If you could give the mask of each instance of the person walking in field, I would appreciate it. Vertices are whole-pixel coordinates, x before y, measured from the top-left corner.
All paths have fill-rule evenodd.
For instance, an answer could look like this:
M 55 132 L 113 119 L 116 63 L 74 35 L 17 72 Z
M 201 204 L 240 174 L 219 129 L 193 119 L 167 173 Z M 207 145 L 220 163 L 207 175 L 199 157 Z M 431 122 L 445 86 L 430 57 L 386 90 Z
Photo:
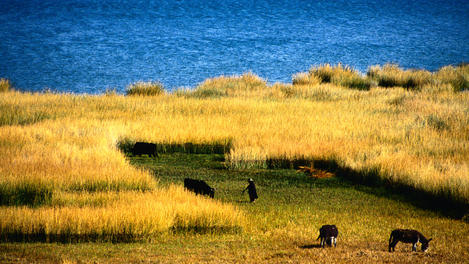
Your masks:
M 248 192 L 250 199 L 250 203 L 255 202 L 255 201 L 258 197 L 256 189 L 254 182 L 252 178 L 251 177 L 248 181 L 249 185 L 243 190 L 243 195 L 245 191 L 248 190 Z

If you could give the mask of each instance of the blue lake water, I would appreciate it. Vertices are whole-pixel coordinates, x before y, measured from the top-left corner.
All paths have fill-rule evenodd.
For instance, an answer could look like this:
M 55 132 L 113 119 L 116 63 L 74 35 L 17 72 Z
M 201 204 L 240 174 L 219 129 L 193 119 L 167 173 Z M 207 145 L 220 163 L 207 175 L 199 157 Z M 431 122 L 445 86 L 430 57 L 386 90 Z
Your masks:
M 423 68 L 434 71 L 445 65 L 469 62 L 469 0 L 463 0 L 371 0 L 303 1 L 299 0 L 219 1 L 198 0 L 162 1 L 101 0 L 0 0 L 0 76 L 10 79 L 18 89 L 33 91 L 48 89 L 66 92 L 83 93 L 100 93 L 111 87 L 123 92 L 128 84 L 138 81 L 161 81 L 168 90 L 181 86 L 193 87 L 207 78 L 222 75 L 231 75 L 251 71 L 271 82 L 291 82 L 292 74 L 308 70 L 311 66 L 325 63 L 350 65 L 364 73 L 370 65 L 394 62 L 405 68 Z

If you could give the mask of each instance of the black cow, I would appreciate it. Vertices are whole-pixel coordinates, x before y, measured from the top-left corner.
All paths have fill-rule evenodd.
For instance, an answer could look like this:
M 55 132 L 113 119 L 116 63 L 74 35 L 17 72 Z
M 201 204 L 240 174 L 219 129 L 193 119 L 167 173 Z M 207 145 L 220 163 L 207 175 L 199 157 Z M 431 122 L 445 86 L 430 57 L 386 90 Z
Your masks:
M 157 151 L 157 145 L 153 143 L 140 142 L 136 142 L 132 149 L 132 155 L 136 156 L 139 155 L 147 154 L 150 157 L 159 157 Z
M 320 244 L 323 248 L 324 247 L 326 243 L 331 246 L 332 246 L 332 242 L 334 245 L 334 247 L 336 247 L 338 232 L 338 230 L 336 226 L 334 225 L 323 225 L 319 230 L 320 233 L 318 238 L 316 239 L 322 239 L 320 240 Z
M 210 187 L 205 181 L 187 178 L 185 178 L 184 181 L 184 187 L 190 191 L 192 191 L 197 194 L 207 195 L 211 197 L 212 198 L 214 198 L 214 195 L 215 189 Z
M 429 247 L 429 243 L 432 239 L 428 239 L 424 237 L 421 233 L 415 230 L 407 229 L 397 229 L 392 231 L 390 236 L 389 243 L 389 252 L 394 251 L 395 251 L 395 247 L 396 245 L 399 241 L 405 243 L 412 243 L 412 251 L 416 251 L 416 247 L 418 242 L 422 243 L 421 244 L 421 249 L 424 253 L 428 248 Z

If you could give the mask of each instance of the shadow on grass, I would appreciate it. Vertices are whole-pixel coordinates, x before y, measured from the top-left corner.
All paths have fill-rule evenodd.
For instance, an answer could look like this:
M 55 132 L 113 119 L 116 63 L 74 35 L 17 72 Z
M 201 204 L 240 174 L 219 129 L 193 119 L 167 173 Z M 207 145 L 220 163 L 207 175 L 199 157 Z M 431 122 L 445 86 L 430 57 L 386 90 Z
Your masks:
M 1 242 L 13 242 L 32 243 L 36 242 L 47 243 L 62 243 L 67 244 L 71 243 L 94 242 L 128 243 L 142 241 L 146 238 L 142 236 L 138 236 L 131 234 L 99 234 L 95 233 L 89 234 L 75 234 L 71 233 L 53 234 L 48 234 L 43 230 L 39 230 L 33 233 L 10 232 L 1 234 L 0 239 Z
M 194 226 L 178 227 L 174 227 L 170 229 L 170 232 L 174 234 L 236 234 L 242 232 L 242 228 L 238 226 L 233 227 L 229 226 L 200 226 L 192 225 Z
M 62 243 L 67 244 L 72 243 L 95 242 L 128 243 L 151 240 L 156 235 L 140 235 L 129 233 L 119 233 L 115 234 L 111 233 L 95 233 L 81 234 L 66 232 L 60 234 L 48 233 L 42 228 L 31 233 L 13 232 L 5 232 L 0 234 L 0 242 L 13 242 L 32 243 L 36 242 L 45 243 Z M 174 227 L 167 231 L 169 232 L 175 234 L 236 234 L 242 232 L 242 227 L 236 226 L 195 226 L 179 227 Z M 160 235 L 164 234 L 166 231 L 162 231 Z
M 322 248 L 320 244 L 309 244 L 307 245 L 303 245 L 299 246 L 299 248 L 304 249 L 311 249 L 318 248 Z
M 11 186 L 6 183 L 0 183 L 0 205 L 15 206 L 26 206 L 35 207 L 50 203 L 52 199 L 53 191 L 54 191 L 52 187 L 48 185 L 44 184 L 37 184 L 25 182 L 19 184 Z
M 226 139 L 211 143 L 193 143 L 189 142 L 185 143 L 160 143 L 156 144 L 156 149 L 159 154 L 164 153 L 168 154 L 173 153 L 201 154 L 224 154 L 229 152 L 232 146 L 232 139 Z M 124 153 L 128 154 L 132 153 L 133 146 L 136 142 L 131 139 L 126 138 L 121 140 L 117 143 L 117 147 Z
M 324 160 L 298 159 L 294 160 L 280 159 L 271 159 L 267 161 L 268 168 L 273 169 L 287 168 L 288 169 L 298 169 L 298 166 L 309 166 L 313 164 L 314 168 L 331 172 L 335 174 L 336 176 L 349 182 L 359 191 L 377 196 L 391 199 L 410 204 L 416 207 L 435 212 L 454 219 L 460 219 L 469 213 L 469 204 L 454 197 L 449 189 L 440 189 L 437 193 L 415 188 L 396 181 L 392 181 L 388 178 L 381 175 L 378 168 L 370 168 L 362 170 L 354 170 L 350 168 L 339 165 L 336 160 Z

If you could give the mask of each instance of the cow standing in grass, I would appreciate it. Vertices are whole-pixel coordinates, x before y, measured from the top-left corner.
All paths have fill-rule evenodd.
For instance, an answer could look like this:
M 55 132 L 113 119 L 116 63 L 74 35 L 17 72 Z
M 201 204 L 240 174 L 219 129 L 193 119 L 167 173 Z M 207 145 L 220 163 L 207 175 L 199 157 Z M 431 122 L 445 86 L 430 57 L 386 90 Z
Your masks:
M 398 242 L 408 243 L 412 243 L 412 251 L 416 251 L 416 247 L 418 242 L 422 243 L 421 244 L 421 249 L 424 253 L 428 248 L 429 247 L 429 243 L 432 239 L 428 239 L 424 237 L 421 233 L 415 230 L 405 229 L 397 229 L 392 231 L 390 236 L 389 243 L 389 252 L 395 251 L 395 247 Z
M 136 142 L 132 149 L 132 155 L 134 156 L 147 154 L 150 157 L 159 157 L 157 151 L 157 145 L 153 143 L 140 142 Z
M 320 242 L 321 247 L 325 248 L 324 247 L 326 243 L 331 246 L 332 246 L 333 243 L 335 248 L 337 243 L 338 230 L 336 226 L 334 225 L 323 225 L 319 230 L 320 233 L 317 239 L 315 240 L 321 239 Z
M 185 178 L 184 181 L 184 187 L 188 190 L 193 192 L 197 194 L 207 195 L 212 198 L 214 198 L 214 193 L 215 189 L 210 187 L 205 181 L 187 178 Z

